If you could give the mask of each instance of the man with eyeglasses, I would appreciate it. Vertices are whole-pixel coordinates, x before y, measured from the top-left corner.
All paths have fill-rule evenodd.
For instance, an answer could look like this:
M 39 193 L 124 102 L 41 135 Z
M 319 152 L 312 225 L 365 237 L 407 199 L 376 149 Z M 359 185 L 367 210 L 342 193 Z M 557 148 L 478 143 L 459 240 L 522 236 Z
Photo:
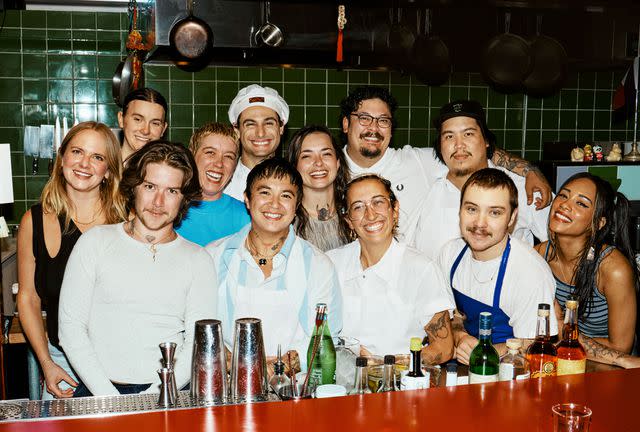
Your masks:
M 418 148 L 407 145 L 401 148 L 389 148 L 395 124 L 394 115 L 398 105 L 396 100 L 387 89 L 376 86 L 365 86 L 354 89 L 341 103 L 342 135 L 345 146 L 345 156 L 353 176 L 368 173 L 376 173 L 391 181 L 392 187 L 401 204 L 398 231 L 404 241 L 421 249 L 415 242 L 415 234 L 419 218 L 420 210 L 426 203 L 429 189 L 436 180 L 447 173 L 448 168 L 437 159 L 432 148 Z M 550 202 L 551 189 L 541 173 L 526 161 L 515 157 L 500 149 L 496 149 L 493 162 L 526 177 L 528 202 L 533 202 L 533 191 L 539 191 L 542 197 L 535 203 L 540 209 Z
M 238 200 L 243 201 L 247 178 L 250 171 L 260 162 L 276 155 L 284 129 L 289 117 L 289 106 L 276 90 L 269 87 L 263 87 L 256 84 L 252 84 L 241 89 L 231 103 L 228 113 L 229 121 L 236 129 L 240 138 L 241 150 L 240 159 L 235 169 L 232 179 L 226 187 L 223 192 Z

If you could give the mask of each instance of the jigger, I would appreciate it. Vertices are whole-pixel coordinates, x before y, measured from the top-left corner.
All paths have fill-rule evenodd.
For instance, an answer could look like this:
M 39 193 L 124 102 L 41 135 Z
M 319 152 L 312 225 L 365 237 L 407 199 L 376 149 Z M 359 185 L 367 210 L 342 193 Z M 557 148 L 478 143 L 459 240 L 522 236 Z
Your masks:
M 235 326 L 231 372 L 231 397 L 234 402 L 244 402 L 263 401 L 267 399 L 268 383 L 264 345 L 260 319 L 254 318 L 243 318 L 235 320 Z
M 174 360 L 175 352 L 177 344 L 173 342 L 164 342 L 159 344 L 160 349 L 162 357 L 162 367 L 168 369 L 172 371 L 171 377 L 171 381 L 169 383 L 169 391 L 171 392 L 173 400 L 177 400 L 178 394 L 177 387 L 175 379 L 174 368 L 175 361 Z
M 160 392 L 158 406 L 164 408 L 168 408 L 176 405 L 176 398 L 171 389 L 171 383 L 174 377 L 173 369 L 163 368 L 156 370 L 159 376 L 161 381 Z
M 197 403 L 204 405 L 226 402 L 228 397 L 228 388 L 226 360 L 221 321 L 212 319 L 198 320 L 195 325 L 193 348 L 191 382 L 190 393 Z

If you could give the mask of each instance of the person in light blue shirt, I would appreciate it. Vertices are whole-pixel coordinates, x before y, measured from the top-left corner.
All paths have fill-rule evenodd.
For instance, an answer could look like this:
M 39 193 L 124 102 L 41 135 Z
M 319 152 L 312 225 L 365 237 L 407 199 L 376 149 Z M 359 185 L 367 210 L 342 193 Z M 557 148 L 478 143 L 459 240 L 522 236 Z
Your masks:
M 235 234 L 210 244 L 205 248 L 213 258 L 218 277 L 218 310 L 214 315 L 222 321 L 225 344 L 231 349 L 235 319 L 246 317 L 261 318 L 266 356 L 276 356 L 278 343 L 284 351 L 293 350 L 299 354 L 303 370 L 306 365 L 306 352 L 314 327 L 316 303 L 327 303 L 329 328 L 333 335 L 338 335 L 342 328 L 342 298 L 338 278 L 334 266 L 327 256 L 310 243 L 295 234 L 292 224 L 296 212 L 302 200 L 302 178 L 291 164 L 280 158 L 269 158 L 258 164 L 249 172 L 245 194 L 245 202 L 251 216 L 251 223 Z
M 222 192 L 230 180 L 238 162 L 239 144 L 237 134 L 232 126 L 220 123 L 206 123 L 195 132 L 190 139 L 189 148 L 194 156 L 198 170 L 199 181 L 203 191 L 201 200 L 194 202 L 189 209 L 186 216 L 177 228 L 177 232 L 186 239 L 203 246 L 213 241 L 237 232 L 251 220 L 244 204 Z

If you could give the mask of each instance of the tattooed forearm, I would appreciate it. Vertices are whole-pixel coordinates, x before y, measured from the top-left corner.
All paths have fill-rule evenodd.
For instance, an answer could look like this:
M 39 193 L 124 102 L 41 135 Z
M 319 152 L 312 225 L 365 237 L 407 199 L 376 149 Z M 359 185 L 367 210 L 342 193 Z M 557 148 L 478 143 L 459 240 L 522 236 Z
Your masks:
M 444 339 L 450 336 L 449 326 L 447 326 L 447 322 L 450 322 L 448 315 L 445 311 L 434 316 L 432 320 L 425 326 L 425 330 L 429 336 L 429 340 L 432 341 L 436 339 Z
M 627 356 L 626 354 L 606 346 L 587 336 L 580 334 L 579 339 L 585 349 L 588 359 L 608 364 L 616 364 L 619 359 Z
M 429 341 L 429 345 L 422 350 L 422 358 L 425 363 L 432 364 L 439 364 L 449 360 L 453 355 L 454 349 L 453 338 L 451 328 L 451 322 L 448 311 L 443 311 L 433 316 L 429 323 L 425 325 L 424 329 L 428 336 Z
M 533 171 L 540 174 L 540 170 L 536 166 L 521 158 L 509 153 L 502 149 L 496 148 L 493 155 L 492 160 L 495 165 L 508 169 L 510 171 L 525 177 L 529 172 Z

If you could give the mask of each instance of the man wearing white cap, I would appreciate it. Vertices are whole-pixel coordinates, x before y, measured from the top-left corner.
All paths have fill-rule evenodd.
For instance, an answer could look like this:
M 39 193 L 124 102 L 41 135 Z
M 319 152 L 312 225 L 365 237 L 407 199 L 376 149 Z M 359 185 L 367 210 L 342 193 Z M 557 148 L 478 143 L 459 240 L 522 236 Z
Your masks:
M 253 84 L 241 89 L 233 100 L 228 112 L 229 120 L 238 131 L 241 145 L 241 156 L 232 179 L 223 192 L 242 201 L 248 174 L 251 169 L 261 161 L 274 156 L 279 145 L 284 129 L 289 117 L 289 107 L 285 100 L 272 88 Z

